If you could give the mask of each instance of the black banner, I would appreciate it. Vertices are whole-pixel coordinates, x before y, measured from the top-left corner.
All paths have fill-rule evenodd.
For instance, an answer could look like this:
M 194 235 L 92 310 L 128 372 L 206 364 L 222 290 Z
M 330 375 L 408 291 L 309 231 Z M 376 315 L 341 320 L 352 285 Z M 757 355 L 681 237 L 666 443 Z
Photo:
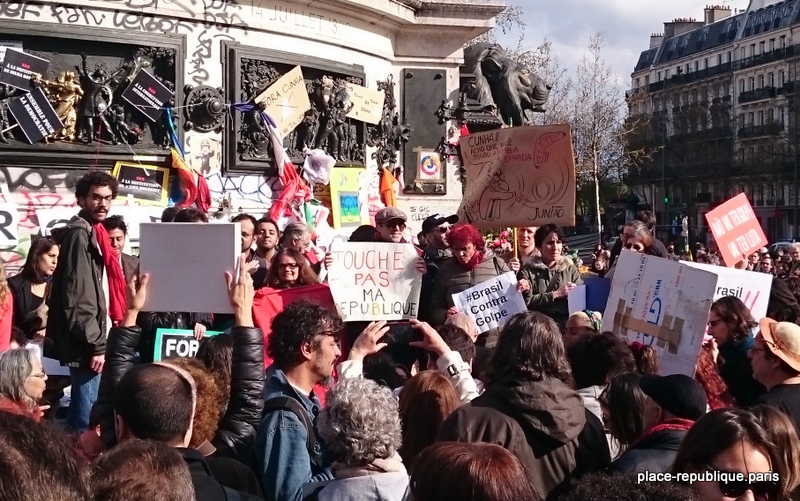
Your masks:
M 4 56 L 2 71 L 0 71 L 0 83 L 9 85 L 27 91 L 31 89 L 31 79 L 34 74 L 38 74 L 44 77 L 49 67 L 49 61 L 31 55 L 26 53 L 11 49 L 7 49 Z
M 59 117 L 40 88 L 36 88 L 31 92 L 10 101 L 8 107 L 24 134 L 31 144 L 37 143 L 46 137 L 62 129 L 63 125 Z
M 125 198 L 131 195 L 135 199 L 157 202 L 162 202 L 165 192 L 166 176 L 168 175 L 166 169 L 153 166 L 142 166 L 134 164 L 119 163 L 115 170 L 114 174 L 118 182 L 118 197 Z
M 165 103 L 169 102 L 173 95 L 173 92 L 163 85 L 152 75 L 142 69 L 137 75 L 122 95 L 123 98 L 153 121 L 157 121 L 163 111 L 163 107 Z

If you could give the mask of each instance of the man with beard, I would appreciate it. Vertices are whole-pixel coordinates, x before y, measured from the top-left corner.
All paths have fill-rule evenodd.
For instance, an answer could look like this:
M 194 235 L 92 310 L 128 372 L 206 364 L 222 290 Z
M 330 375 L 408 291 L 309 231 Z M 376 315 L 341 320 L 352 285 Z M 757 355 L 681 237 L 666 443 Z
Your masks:
M 333 479 L 324 444 L 317 443 L 314 424 L 321 405 L 313 390 L 316 384 L 331 385 L 334 365 L 341 354 L 336 337 L 342 327 L 342 320 L 337 314 L 316 303 L 301 299 L 289 304 L 272 320 L 272 332 L 268 339 L 267 352 L 274 362 L 267 370 L 264 392 L 265 401 L 262 421 L 256 439 L 255 449 L 259 464 L 259 472 L 266 499 L 277 499 L 289 501 L 301 501 L 303 484 Z
M 122 252 L 126 244 L 128 227 L 122 216 L 110 216 L 104 220 L 103 225 L 106 229 L 108 233 L 112 247 L 119 259 L 122 267 L 126 283 L 128 283 L 139 275 L 139 258 Z
M 78 180 L 75 189 L 76 200 L 82 210 L 64 227 L 52 231 L 53 240 L 60 245 L 60 258 L 53 276 L 46 336 L 49 341 L 45 348 L 46 356 L 59 359 L 62 364 L 69 367 L 71 379 L 71 398 L 66 421 L 73 432 L 81 433 L 88 428 L 90 411 L 97 398 L 99 383 L 105 360 L 105 350 L 108 330 L 122 321 L 125 313 L 126 285 L 121 264 L 111 244 L 108 233 L 103 225 L 118 188 L 116 179 L 107 173 L 93 170 Z
M 277 223 L 273 220 L 267 217 L 263 217 L 257 221 L 256 229 L 256 255 L 265 261 L 268 269 L 277 251 L 277 247 L 280 236 L 280 232 Z
M 432 321 L 429 315 L 428 307 L 431 303 L 430 297 L 440 264 L 453 257 L 447 241 L 447 235 L 452 225 L 458 222 L 458 215 L 445 216 L 441 214 L 435 214 L 430 216 L 423 221 L 421 234 L 426 244 L 425 249 L 422 255 L 426 265 L 426 273 L 423 277 L 419 303 L 420 309 L 418 316 L 420 320 L 428 322 Z
M 265 260 L 258 256 L 252 247 L 256 239 L 256 234 L 257 220 L 252 216 L 244 212 L 233 217 L 231 222 L 235 223 L 239 221 L 241 234 L 241 253 L 246 254 L 248 263 L 254 261 L 258 261 L 258 267 L 252 272 L 252 276 L 255 287 L 257 289 L 263 286 L 266 279 L 267 269 L 267 264 Z

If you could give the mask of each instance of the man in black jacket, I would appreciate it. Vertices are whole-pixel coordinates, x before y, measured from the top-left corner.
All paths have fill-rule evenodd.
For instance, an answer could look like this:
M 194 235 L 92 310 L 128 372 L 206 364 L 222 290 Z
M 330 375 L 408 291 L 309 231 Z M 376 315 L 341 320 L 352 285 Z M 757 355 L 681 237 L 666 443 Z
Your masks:
M 438 269 L 441 263 L 453 258 L 452 251 L 447 242 L 447 235 L 452 225 L 458 223 L 458 215 L 445 216 L 441 214 L 435 214 L 430 216 L 423 221 L 421 234 L 424 238 L 426 245 L 422 256 L 428 270 L 423 277 L 419 301 L 420 309 L 418 319 L 431 323 L 432 319 L 429 314 L 428 308 L 431 303 L 431 294 L 437 275 Z
M 639 383 L 641 390 L 647 395 L 644 418 L 644 432 L 609 468 L 609 472 L 636 473 L 646 472 L 666 473 L 674 461 L 679 445 L 694 421 L 704 414 L 707 408 L 707 397 L 702 385 L 691 377 L 677 374 L 667 376 L 643 375 Z
M 213 476 L 211 468 L 198 450 L 188 448 L 192 433 L 193 420 L 196 404 L 196 387 L 190 375 L 181 369 L 167 363 L 143 364 L 133 367 L 133 353 L 131 348 L 138 340 L 137 316 L 145 301 L 148 276 L 143 275 L 139 291 L 129 289 L 127 310 L 122 327 L 112 329 L 109 344 L 108 372 L 103 375 L 99 402 L 103 440 L 107 445 L 130 437 L 160 441 L 178 449 L 189 467 L 198 501 L 219 501 L 231 499 L 253 500 L 259 497 L 224 486 Z M 240 259 L 238 283 L 234 284 L 232 277 L 228 275 L 229 292 L 237 324 L 252 327 L 252 310 L 253 287 L 244 255 Z M 113 436 L 109 437 L 112 428 L 108 423 L 114 415 Z M 112 349 L 119 344 L 122 349 Z
M 139 258 L 122 252 L 127 242 L 128 228 L 123 216 L 110 216 L 103 221 L 103 225 L 107 230 L 111 245 L 119 258 L 125 278 L 126 284 L 139 275 Z
M 75 191 L 76 198 L 81 210 L 66 226 L 52 231 L 53 240 L 60 245 L 59 262 L 53 275 L 46 336 L 50 342 L 45 345 L 45 356 L 57 359 L 70 368 L 71 384 L 71 397 L 66 423 L 74 432 L 83 432 L 88 428 L 89 414 L 96 399 L 100 377 L 103 368 L 107 333 L 111 326 L 110 305 L 120 314 L 124 311 L 124 284 L 111 279 L 118 276 L 123 282 L 121 266 L 116 276 L 107 264 L 110 259 L 120 266 L 115 256 L 105 256 L 113 252 L 105 229 L 101 223 L 106 219 L 112 200 L 117 196 L 117 183 L 115 178 L 104 172 L 92 171 L 77 181 Z M 109 294 L 110 290 L 119 291 L 118 287 L 122 288 L 121 306 L 119 295 Z

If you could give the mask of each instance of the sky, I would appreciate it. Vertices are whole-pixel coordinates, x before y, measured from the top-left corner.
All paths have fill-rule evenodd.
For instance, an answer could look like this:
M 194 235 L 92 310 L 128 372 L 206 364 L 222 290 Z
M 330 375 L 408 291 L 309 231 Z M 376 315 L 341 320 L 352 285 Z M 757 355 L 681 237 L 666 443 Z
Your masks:
M 527 26 L 525 36 L 524 48 L 535 48 L 546 38 L 552 42 L 554 53 L 558 56 L 562 68 L 567 68 L 570 74 L 574 76 L 578 65 L 585 52 L 591 35 L 599 30 L 605 33 L 604 59 L 616 75 L 621 89 L 630 88 L 630 75 L 641 52 L 649 47 L 650 34 L 663 32 L 663 22 L 678 18 L 694 18 L 702 22 L 704 14 L 704 7 L 708 4 L 724 4 L 731 7 L 732 13 L 736 9 L 742 10 L 747 8 L 748 0 L 629 0 L 504 0 L 507 4 L 520 7 L 523 11 L 523 19 Z M 515 46 L 519 36 L 519 32 L 499 37 L 501 44 Z

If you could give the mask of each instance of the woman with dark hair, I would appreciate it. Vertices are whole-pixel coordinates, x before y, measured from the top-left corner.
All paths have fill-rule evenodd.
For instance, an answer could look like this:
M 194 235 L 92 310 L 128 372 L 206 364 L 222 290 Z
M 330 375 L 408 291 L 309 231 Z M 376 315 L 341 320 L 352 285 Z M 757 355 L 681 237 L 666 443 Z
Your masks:
M 232 364 L 233 340 L 231 336 L 227 334 L 220 334 L 215 336 L 205 337 L 200 342 L 195 358 L 199 359 L 211 373 L 214 376 L 225 395 L 225 402 L 227 403 L 230 391 Z
M 414 501 L 439 501 L 449 499 L 461 501 L 542 501 L 540 497 L 528 481 L 523 467 L 514 455 L 499 445 L 484 443 L 471 444 L 452 442 L 440 442 L 425 449 L 419 456 L 419 460 L 412 472 L 410 483 L 411 491 Z
M 564 326 L 569 316 L 567 297 L 568 292 L 582 281 L 579 271 L 570 258 L 562 254 L 564 237 L 560 228 L 553 224 L 548 224 L 537 229 L 534 235 L 534 243 L 540 254 L 531 257 L 524 263 L 518 276 L 520 280 L 520 289 L 530 310 L 538 311 L 547 315 L 554 319 L 560 326 Z
M 784 413 L 772 405 L 760 404 L 749 409 L 767 433 L 770 439 L 776 446 L 782 460 L 784 474 L 781 478 L 782 486 L 785 492 L 790 493 L 792 499 L 798 499 L 800 484 L 800 471 L 797 467 L 800 463 L 800 440 L 793 421 Z
M 715 301 L 711 307 L 708 323 L 708 334 L 713 337 L 711 344 L 711 353 L 722 377 L 736 402 L 743 407 L 749 407 L 755 399 L 766 392 L 766 388 L 760 383 L 754 379 L 750 360 L 747 355 L 754 342 L 753 330 L 758 326 L 746 305 L 738 298 L 731 296 L 726 296 Z
M 457 224 L 450 229 L 447 240 L 453 253 L 453 259 L 443 261 L 440 265 L 434 281 L 431 297 L 432 303 L 430 311 L 431 320 L 433 325 L 443 325 L 448 317 L 458 312 L 451 295 L 457 294 L 476 285 L 510 271 L 503 259 L 495 255 L 491 250 L 487 249 L 485 241 L 479 230 L 470 224 Z M 480 338 L 477 344 L 484 345 L 490 348 L 496 344 L 497 330 L 493 329 Z
M 603 413 L 603 421 L 614 442 L 614 448 L 621 454 L 644 433 L 644 419 L 645 405 L 647 398 L 640 388 L 639 383 L 642 375 L 634 372 L 620 374 L 613 378 L 598 399 Z
M 266 282 L 266 286 L 276 289 L 284 289 L 320 283 L 319 277 L 314 272 L 307 258 L 298 251 L 293 248 L 281 248 L 276 254 L 270 267 Z
M 780 481 L 787 474 L 783 469 L 783 459 L 767 433 L 753 414 L 742 409 L 718 409 L 701 416 L 689 430 L 682 441 L 670 473 L 708 474 L 714 472 L 724 472 L 730 474 L 743 474 L 743 480 L 728 479 L 695 480 L 691 485 L 701 496 L 704 501 L 726 501 L 732 499 L 781 500 L 788 499 L 785 487 Z M 762 473 L 764 478 L 752 480 L 749 475 Z
M 637 341 L 635 341 L 630 344 L 631 351 L 634 357 L 636 366 L 636 371 L 641 374 L 659 374 L 659 364 L 658 355 L 653 347 L 648 345 L 645 345 Z
M 353 231 L 348 239 L 348 242 L 373 242 L 377 239 L 375 237 L 377 230 L 374 226 L 368 225 L 361 225 Z
M 59 247 L 50 237 L 35 237 L 32 241 L 27 258 L 19 274 L 8 279 L 8 285 L 13 297 L 13 325 L 23 330 L 27 338 L 43 337 L 47 318 L 47 308 L 46 304 L 48 285 L 58 263 Z
M 421 451 L 431 444 L 435 443 L 442 423 L 452 412 L 460 406 L 459 398 L 452 384 L 447 377 L 437 371 L 427 370 L 419 373 L 410 379 L 404 386 L 399 399 L 400 416 L 402 421 L 402 432 L 403 442 L 400 453 L 407 468 L 412 471 Z

